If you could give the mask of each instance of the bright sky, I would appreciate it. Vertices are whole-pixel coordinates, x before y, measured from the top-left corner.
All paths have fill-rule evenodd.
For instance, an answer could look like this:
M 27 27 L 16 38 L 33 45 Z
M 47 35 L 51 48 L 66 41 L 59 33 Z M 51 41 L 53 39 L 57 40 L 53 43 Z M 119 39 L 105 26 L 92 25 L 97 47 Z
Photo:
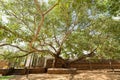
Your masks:
M 112 16 L 114 17 L 111 18 L 117 21 L 120 20 L 120 16 L 116 17 Z
M 48 0 L 43 0 L 46 2 L 48 2 Z
M 3 15 L 2 16 L 2 22 L 4 23 L 8 23 L 7 16 Z

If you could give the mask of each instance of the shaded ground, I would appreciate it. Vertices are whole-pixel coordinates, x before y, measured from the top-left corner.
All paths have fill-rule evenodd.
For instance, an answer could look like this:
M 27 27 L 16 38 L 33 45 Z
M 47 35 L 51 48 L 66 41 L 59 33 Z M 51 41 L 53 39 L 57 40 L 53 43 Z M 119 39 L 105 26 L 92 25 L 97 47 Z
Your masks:
M 85 70 L 81 70 L 77 72 L 79 73 L 77 74 L 72 75 L 74 74 L 29 74 L 28 76 L 26 75 L 17 75 L 13 78 L 9 80 L 120 80 L 120 72 L 108 72 L 105 70 L 95 70 L 91 71 Z

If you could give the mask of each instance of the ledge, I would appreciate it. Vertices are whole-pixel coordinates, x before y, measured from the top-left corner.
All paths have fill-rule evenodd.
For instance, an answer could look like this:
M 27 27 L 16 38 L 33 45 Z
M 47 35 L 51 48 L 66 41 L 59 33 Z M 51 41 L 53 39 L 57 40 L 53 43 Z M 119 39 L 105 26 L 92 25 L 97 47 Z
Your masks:
M 50 74 L 75 74 L 76 72 L 76 68 L 48 68 L 47 73 Z

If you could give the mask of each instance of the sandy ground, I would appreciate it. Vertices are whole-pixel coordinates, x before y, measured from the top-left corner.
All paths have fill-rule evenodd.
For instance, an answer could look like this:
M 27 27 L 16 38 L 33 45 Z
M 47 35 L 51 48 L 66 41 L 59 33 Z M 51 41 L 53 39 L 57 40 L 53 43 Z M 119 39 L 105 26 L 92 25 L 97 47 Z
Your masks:
M 9 80 L 120 80 L 120 72 L 109 72 L 102 70 L 104 71 L 99 70 L 101 71 L 97 70 L 91 71 L 84 70 L 86 71 L 76 71 L 79 73 L 75 74 L 36 74 L 22 75 L 17 75 L 13 78 Z

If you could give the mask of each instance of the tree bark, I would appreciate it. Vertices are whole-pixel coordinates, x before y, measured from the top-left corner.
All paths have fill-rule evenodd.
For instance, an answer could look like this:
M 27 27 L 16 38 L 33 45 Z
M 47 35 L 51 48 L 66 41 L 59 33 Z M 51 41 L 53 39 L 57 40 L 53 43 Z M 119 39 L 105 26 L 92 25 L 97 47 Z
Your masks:
M 69 68 L 70 65 L 68 61 L 64 61 L 64 63 L 62 63 L 62 68 Z
M 55 56 L 55 59 L 53 61 L 52 67 L 55 68 L 57 67 L 57 62 L 58 60 Z

